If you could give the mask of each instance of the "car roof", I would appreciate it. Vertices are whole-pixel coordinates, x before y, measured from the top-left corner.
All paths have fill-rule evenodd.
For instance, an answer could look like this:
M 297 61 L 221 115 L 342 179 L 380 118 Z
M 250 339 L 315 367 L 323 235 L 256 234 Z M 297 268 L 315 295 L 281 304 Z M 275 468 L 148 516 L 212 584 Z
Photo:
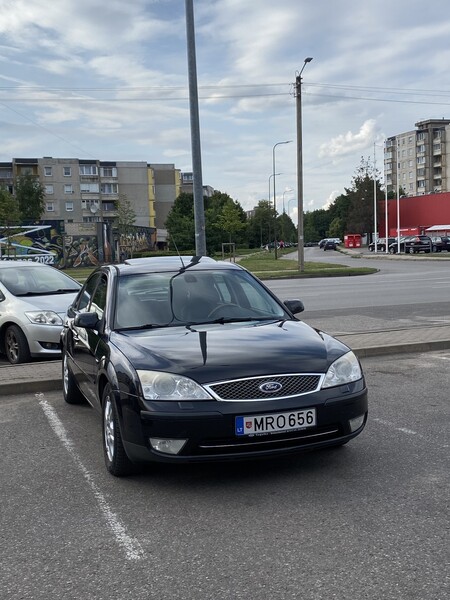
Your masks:
M 199 256 L 160 256 L 158 257 L 150 257 L 131 259 L 126 259 L 123 264 L 114 265 L 121 275 L 140 273 L 144 273 L 191 270 L 204 270 L 219 269 L 224 270 L 235 269 L 239 270 L 243 269 L 233 262 L 223 261 L 217 261 L 209 257 Z
M 0 260 L 0 268 L 20 268 L 25 266 L 35 268 L 53 268 L 49 265 L 29 260 L 23 260 L 19 259 L 13 260 L 8 260 L 10 259 L 4 260 Z

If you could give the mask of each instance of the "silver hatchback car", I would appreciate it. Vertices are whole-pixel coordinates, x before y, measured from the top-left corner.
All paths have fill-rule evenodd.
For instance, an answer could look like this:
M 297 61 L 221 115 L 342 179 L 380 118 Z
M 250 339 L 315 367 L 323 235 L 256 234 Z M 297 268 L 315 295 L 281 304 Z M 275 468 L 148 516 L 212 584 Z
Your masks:
M 72 302 L 81 286 L 77 281 L 51 266 L 29 261 L 0 261 L 0 352 L 4 353 L 11 364 L 26 363 L 32 358 L 53 358 L 60 355 L 60 336 L 66 311 Z

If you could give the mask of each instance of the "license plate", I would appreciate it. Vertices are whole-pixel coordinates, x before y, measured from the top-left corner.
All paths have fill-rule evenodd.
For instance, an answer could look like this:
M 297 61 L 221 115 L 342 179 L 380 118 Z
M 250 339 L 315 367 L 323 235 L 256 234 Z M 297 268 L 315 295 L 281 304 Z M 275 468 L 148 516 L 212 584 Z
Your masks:
M 312 408 L 303 410 L 287 412 L 275 414 L 268 414 L 249 416 L 238 416 L 235 420 L 235 432 L 237 436 L 271 434 L 275 433 L 301 430 L 310 427 L 316 426 L 316 410 Z

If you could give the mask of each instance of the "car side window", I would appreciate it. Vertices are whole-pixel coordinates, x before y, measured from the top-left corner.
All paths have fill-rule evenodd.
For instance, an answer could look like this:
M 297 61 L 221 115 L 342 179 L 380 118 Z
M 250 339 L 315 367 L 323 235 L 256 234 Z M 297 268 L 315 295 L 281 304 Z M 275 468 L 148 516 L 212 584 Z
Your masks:
M 99 320 L 103 319 L 103 316 L 106 304 L 107 288 L 107 278 L 104 276 L 102 276 L 99 281 L 94 293 L 90 304 L 88 310 L 90 312 L 96 312 Z
M 100 274 L 97 274 L 88 279 L 80 295 L 76 306 L 76 310 L 80 312 L 86 312 L 100 277 Z

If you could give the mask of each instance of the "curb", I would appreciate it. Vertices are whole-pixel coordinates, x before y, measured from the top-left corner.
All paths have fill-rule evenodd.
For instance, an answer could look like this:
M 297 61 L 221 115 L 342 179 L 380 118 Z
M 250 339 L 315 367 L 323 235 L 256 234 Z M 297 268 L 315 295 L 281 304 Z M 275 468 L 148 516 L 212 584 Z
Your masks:
M 30 374 L 28 378 L 19 375 L 15 380 L 11 380 L 0 384 L 0 402 L 10 396 L 16 396 L 20 394 L 39 393 L 54 391 L 62 391 L 62 382 L 60 361 L 48 367 L 52 363 L 36 363 L 34 373 Z M 350 343 L 351 334 L 334 335 L 334 337 L 347 344 L 355 353 L 360 359 L 369 357 L 384 356 L 398 354 L 415 353 L 450 349 L 450 339 L 438 340 L 433 340 L 418 342 L 407 342 L 357 348 Z M 39 379 L 39 364 L 47 366 L 47 375 L 41 375 Z M 20 368 L 20 364 L 14 367 L 0 367 L 0 378 L 2 369 Z M 30 365 L 25 365 L 26 368 L 30 369 Z M 48 372 L 53 370 L 54 373 Z

